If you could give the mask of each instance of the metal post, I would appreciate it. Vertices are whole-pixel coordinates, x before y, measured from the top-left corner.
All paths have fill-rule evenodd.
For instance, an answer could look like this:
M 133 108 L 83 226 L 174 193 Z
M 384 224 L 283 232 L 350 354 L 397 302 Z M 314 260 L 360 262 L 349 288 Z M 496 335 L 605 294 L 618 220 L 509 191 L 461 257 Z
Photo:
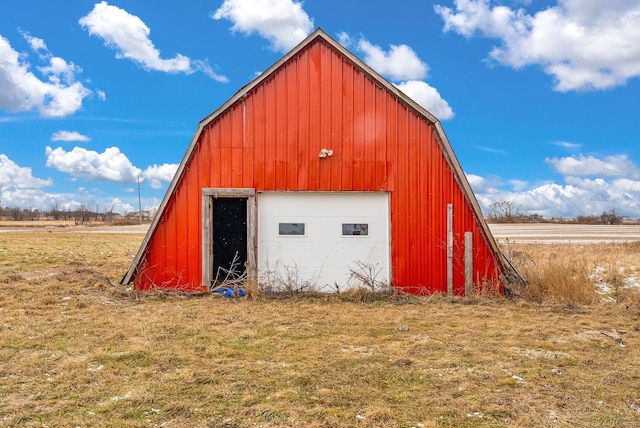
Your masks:
M 137 179 L 138 193 L 139 211 L 139 220 L 141 224 L 143 221 L 142 211 L 141 206 L 141 199 L 140 182 L 140 178 L 138 175 Z
M 465 232 L 464 239 L 464 262 L 465 284 L 465 296 L 470 296 L 473 292 L 473 232 Z

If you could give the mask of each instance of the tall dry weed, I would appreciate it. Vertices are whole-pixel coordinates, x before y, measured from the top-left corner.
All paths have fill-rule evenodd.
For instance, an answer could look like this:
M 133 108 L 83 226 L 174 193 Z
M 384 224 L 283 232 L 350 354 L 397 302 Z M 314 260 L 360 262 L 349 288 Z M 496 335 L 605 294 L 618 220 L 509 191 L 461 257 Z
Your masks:
M 623 304 L 626 308 L 638 313 L 640 313 L 640 290 L 637 288 L 624 288 L 620 293 L 618 303 Z
M 560 249 L 547 254 L 544 258 L 537 254 L 523 250 L 510 249 L 509 255 L 513 264 L 526 281 L 527 285 L 521 291 L 520 296 L 538 303 L 558 303 L 566 305 L 581 305 L 594 303 L 597 298 L 593 281 L 591 276 L 592 266 L 588 260 L 573 252 L 565 252 Z

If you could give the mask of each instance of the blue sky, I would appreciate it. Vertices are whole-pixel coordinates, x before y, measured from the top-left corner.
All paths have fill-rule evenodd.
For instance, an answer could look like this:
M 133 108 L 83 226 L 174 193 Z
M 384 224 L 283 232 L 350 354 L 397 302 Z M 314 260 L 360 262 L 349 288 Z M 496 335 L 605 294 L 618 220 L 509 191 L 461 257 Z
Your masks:
M 439 118 L 485 213 L 494 201 L 510 201 L 522 212 L 568 217 L 617 209 L 617 213 L 640 219 L 640 42 L 640 0 L 452 0 L 350 1 L 236 0 L 144 1 L 25 0 L 3 4 L 0 16 L 0 205 L 48 210 L 55 206 L 73 209 L 83 204 L 97 210 L 134 211 L 138 209 L 137 180 L 141 179 L 142 209 L 157 207 L 200 121 L 319 26 Z

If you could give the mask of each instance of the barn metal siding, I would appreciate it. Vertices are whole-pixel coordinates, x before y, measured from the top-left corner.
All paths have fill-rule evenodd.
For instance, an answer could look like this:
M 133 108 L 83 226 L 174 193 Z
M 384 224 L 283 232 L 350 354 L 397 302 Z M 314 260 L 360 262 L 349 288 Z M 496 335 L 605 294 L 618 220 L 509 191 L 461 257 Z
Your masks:
M 446 157 L 435 126 L 324 40 L 318 37 L 203 127 L 192 150 L 173 193 L 168 198 L 148 244 L 135 280 L 136 289 L 148 289 L 154 287 L 200 290 L 202 250 L 201 222 L 202 208 L 201 188 L 254 188 L 258 191 L 390 191 L 392 276 L 394 286 L 418 294 L 447 291 L 447 204 L 454 204 L 454 293 L 464 295 L 464 232 L 473 232 L 474 282 L 479 285 L 486 282 L 497 283 L 499 273 L 496 258 L 475 216 L 473 206 L 466 198 Z M 323 159 L 318 156 L 322 148 L 333 150 L 333 156 Z

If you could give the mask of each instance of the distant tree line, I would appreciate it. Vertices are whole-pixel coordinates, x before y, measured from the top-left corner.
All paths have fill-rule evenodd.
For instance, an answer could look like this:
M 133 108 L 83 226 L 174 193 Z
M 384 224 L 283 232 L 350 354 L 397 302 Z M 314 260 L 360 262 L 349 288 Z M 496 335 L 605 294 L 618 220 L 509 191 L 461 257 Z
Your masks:
M 89 221 L 105 222 L 124 221 L 128 220 L 138 221 L 140 217 L 138 212 L 129 213 L 124 216 L 114 211 L 115 205 L 108 206 L 101 211 L 97 205 L 93 208 L 86 204 L 81 204 L 75 209 L 61 208 L 59 203 L 54 203 L 49 211 L 42 211 L 38 209 L 10 207 L 4 207 L 0 200 L 0 219 L 19 221 L 32 221 L 48 219 L 69 221 L 73 220 L 76 225 L 82 225 Z M 493 203 L 489 206 L 490 210 L 486 218 L 489 223 L 522 223 L 553 222 L 587 224 L 597 224 L 616 225 L 628 221 L 628 217 L 618 215 L 614 208 L 599 215 L 579 215 L 573 219 L 555 218 L 547 219 L 540 215 L 522 212 L 512 201 L 502 200 Z M 143 220 L 150 221 L 150 212 L 143 212 Z
M 576 222 L 582 224 L 606 224 L 610 225 L 621 224 L 625 221 L 625 217 L 621 216 L 616 213 L 615 208 L 599 215 L 579 216 L 576 217 Z
M 91 221 L 104 222 L 124 221 L 128 219 L 134 221 L 140 218 L 139 213 L 129 213 L 124 216 L 114 211 L 115 204 L 108 206 L 101 210 L 97 204 L 93 208 L 88 204 L 80 204 L 77 208 L 71 209 L 66 207 L 62 208 L 58 202 L 54 203 L 49 211 L 45 211 L 31 208 L 4 207 L 0 200 L 0 219 L 15 221 L 59 220 L 72 221 L 77 225 L 82 225 Z M 149 213 L 143 212 L 144 216 L 144 220 L 149 220 Z
M 598 215 L 579 215 L 572 219 L 555 218 L 547 219 L 538 214 L 531 214 L 522 212 L 516 207 L 512 201 L 504 200 L 493 202 L 489 207 L 490 211 L 486 217 L 488 222 L 495 223 L 524 223 L 547 222 L 577 223 L 580 224 L 596 224 L 611 225 L 622 224 L 628 217 L 618 215 L 615 209 L 610 210 Z
M 526 222 L 531 223 L 544 221 L 544 218 L 538 214 L 527 214 L 520 212 L 519 208 L 515 206 L 513 202 L 511 201 L 500 200 L 495 202 L 490 205 L 490 211 L 487 217 L 487 221 L 495 223 L 521 223 Z

